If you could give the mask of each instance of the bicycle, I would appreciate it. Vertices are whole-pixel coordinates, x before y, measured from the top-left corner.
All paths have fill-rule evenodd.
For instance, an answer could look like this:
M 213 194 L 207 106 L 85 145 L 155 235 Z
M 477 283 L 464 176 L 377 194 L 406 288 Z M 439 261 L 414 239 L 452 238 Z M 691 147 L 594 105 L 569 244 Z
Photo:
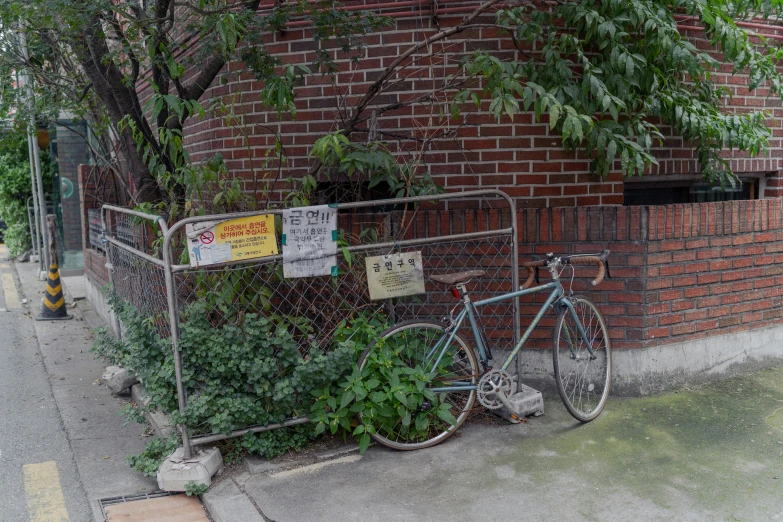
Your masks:
M 548 308 L 553 307 L 558 315 L 554 328 L 553 347 L 553 368 L 558 391 L 565 406 L 572 416 L 582 422 L 592 421 L 601 413 L 607 400 L 611 381 L 611 346 L 604 319 L 593 303 L 581 296 L 567 295 L 559 279 L 567 267 L 571 268 L 573 281 L 573 265 L 594 264 L 598 266 L 598 274 L 591 284 L 597 286 L 608 274 L 608 249 L 599 254 L 560 256 L 549 254 L 543 259 L 522 264 L 528 271 L 528 278 L 519 290 L 473 302 L 465 286 L 474 278 L 482 277 L 485 273 L 479 270 L 429 277 L 433 281 L 450 286 L 452 295 L 460 301 L 451 311 L 446 322 L 413 319 L 401 322 L 384 331 L 366 349 L 359 360 L 359 367 L 363 372 L 374 351 L 378 352 L 380 347 L 391 348 L 409 369 L 422 368 L 428 379 L 429 399 L 423 400 L 413 414 L 390 425 L 368 428 L 367 432 L 380 444 L 399 450 L 411 450 L 429 447 L 444 441 L 464 423 L 476 400 L 487 409 L 498 409 L 504 406 L 516 419 L 517 415 L 507 398 L 512 394 L 513 381 L 507 370 L 535 329 Z M 495 370 L 489 364 L 492 355 L 475 312 L 476 308 L 520 296 L 530 295 L 548 290 L 552 290 L 539 311 L 501 367 Z M 467 318 L 483 369 L 480 375 L 475 353 L 458 332 Z M 551 282 L 533 287 L 533 282 L 538 282 L 538 267 L 546 267 L 553 278 Z M 411 434 L 411 425 L 414 421 L 425 428 Z

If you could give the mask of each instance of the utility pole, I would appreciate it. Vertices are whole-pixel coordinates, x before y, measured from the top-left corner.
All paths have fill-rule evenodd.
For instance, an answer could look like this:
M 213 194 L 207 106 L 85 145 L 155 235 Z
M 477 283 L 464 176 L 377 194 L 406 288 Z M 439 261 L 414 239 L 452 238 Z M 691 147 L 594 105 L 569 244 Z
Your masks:
M 33 145 L 29 132 L 27 133 L 28 153 L 28 161 L 30 168 L 31 189 L 33 208 L 34 211 L 32 221 L 30 224 L 31 234 L 31 239 L 33 243 L 33 252 L 37 254 L 37 261 L 39 264 L 39 272 L 43 270 L 43 259 L 41 255 L 40 240 L 40 225 L 37 192 L 37 179 L 33 157 Z M 22 76 L 16 70 L 16 82 L 19 89 L 25 86 L 26 77 Z M 28 219 L 30 219 L 27 205 L 29 202 L 25 201 L 25 209 L 28 214 Z
M 39 273 L 40 280 L 45 280 L 47 276 L 50 265 L 49 238 L 47 223 L 47 210 L 43 185 L 40 157 L 36 136 L 35 100 L 32 86 L 33 78 L 28 66 L 25 71 L 26 80 L 25 85 L 30 111 L 28 126 L 28 144 L 32 152 L 34 168 L 35 167 L 39 214 L 41 248 L 40 257 L 44 262 L 43 269 Z M 21 53 L 25 62 L 29 64 L 29 55 L 25 33 L 20 23 L 19 32 L 19 40 Z

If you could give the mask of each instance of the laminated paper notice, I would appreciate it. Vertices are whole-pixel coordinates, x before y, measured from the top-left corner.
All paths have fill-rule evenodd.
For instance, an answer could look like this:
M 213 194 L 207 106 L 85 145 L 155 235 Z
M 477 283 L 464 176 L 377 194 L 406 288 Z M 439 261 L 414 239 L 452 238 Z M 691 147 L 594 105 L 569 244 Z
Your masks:
M 425 293 L 424 277 L 421 252 L 417 251 L 366 258 L 366 267 L 369 290 L 371 300 L 377 300 Z
M 292 278 L 311 277 L 329 275 L 337 276 L 337 209 L 324 205 L 287 209 L 283 210 L 283 234 L 281 239 L 283 254 L 283 274 L 285 278 Z
M 278 254 L 274 224 L 274 217 L 271 213 L 220 222 L 210 221 L 186 225 L 186 231 L 190 263 L 193 267 L 210 265 L 233 261 L 265 257 Z

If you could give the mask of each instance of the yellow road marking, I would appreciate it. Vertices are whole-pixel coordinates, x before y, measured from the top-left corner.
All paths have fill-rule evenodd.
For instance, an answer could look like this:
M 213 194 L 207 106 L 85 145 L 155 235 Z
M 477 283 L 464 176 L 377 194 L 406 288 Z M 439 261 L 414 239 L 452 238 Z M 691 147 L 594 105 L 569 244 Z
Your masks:
M 27 501 L 27 508 L 30 522 L 68 522 L 69 520 L 58 472 L 56 462 L 51 461 L 43 463 L 24 465 L 24 484 Z
M 2 287 L 5 298 L 5 305 L 7 309 L 21 308 L 21 305 L 14 280 L 10 273 L 2 273 L 0 276 L 0 283 L 2 283 Z
M 0 269 L 6 269 L 10 268 L 10 265 L 6 263 L 0 262 Z

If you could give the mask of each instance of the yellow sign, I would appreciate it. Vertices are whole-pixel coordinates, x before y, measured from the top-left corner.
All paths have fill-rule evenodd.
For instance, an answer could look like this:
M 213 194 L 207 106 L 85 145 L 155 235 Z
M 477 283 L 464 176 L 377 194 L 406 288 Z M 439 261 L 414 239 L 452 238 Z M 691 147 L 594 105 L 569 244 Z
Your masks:
M 188 239 L 190 262 L 192 267 L 209 265 L 233 261 L 265 257 L 278 254 L 274 223 L 274 214 L 263 214 L 254 216 L 221 222 L 203 222 L 186 225 L 186 232 Z

